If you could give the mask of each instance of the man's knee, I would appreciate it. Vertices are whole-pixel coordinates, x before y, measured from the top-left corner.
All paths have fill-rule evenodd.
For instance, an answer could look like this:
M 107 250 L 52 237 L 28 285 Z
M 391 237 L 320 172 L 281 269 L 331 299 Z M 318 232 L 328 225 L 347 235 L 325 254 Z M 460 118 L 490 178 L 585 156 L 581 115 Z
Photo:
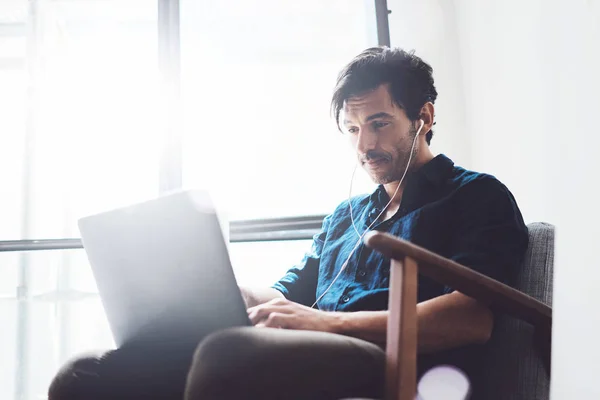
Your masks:
M 256 328 L 233 328 L 214 333 L 210 335 L 200 343 L 196 350 L 193 362 L 188 375 L 186 394 L 186 400 L 219 398 L 224 399 L 234 397 L 238 390 L 251 385 L 258 369 L 270 364 L 272 356 L 263 342 L 256 337 L 259 332 Z
M 98 377 L 99 368 L 102 356 L 96 355 L 86 355 L 68 361 L 58 372 L 51 383 L 48 390 L 48 400 L 76 400 L 91 399 L 94 392 L 94 384 Z

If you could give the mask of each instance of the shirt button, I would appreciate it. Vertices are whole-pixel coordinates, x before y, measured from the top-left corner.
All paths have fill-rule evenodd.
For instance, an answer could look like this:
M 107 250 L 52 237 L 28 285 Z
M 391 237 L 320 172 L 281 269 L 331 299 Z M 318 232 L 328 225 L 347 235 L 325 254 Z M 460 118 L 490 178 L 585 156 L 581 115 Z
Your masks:
M 342 297 L 342 301 L 345 303 L 349 302 L 350 298 L 349 296 L 345 295 Z
M 366 276 L 366 271 L 362 270 L 360 270 L 358 274 L 361 278 L 362 277 Z

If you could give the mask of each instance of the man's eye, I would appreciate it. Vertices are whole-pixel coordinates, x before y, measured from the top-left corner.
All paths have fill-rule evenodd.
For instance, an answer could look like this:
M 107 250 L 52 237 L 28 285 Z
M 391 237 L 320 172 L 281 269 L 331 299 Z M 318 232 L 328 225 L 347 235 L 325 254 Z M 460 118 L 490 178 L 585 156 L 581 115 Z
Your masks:
M 351 134 L 355 134 L 358 133 L 358 128 L 354 127 L 352 127 L 347 129 L 347 132 Z
M 387 122 L 380 121 L 376 121 L 373 123 L 373 127 L 376 129 L 379 129 L 384 127 L 390 124 Z

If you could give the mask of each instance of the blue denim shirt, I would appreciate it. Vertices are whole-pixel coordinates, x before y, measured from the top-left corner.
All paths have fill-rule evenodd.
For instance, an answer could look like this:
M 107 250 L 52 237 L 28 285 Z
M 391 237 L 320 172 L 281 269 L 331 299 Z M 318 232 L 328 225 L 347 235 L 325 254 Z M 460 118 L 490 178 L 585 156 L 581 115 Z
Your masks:
M 466 170 L 457 166 L 446 156 L 439 155 L 406 178 L 406 185 L 398 212 L 390 220 L 375 223 L 371 229 L 387 232 L 421 246 L 502 282 L 509 283 L 525 253 L 528 243 L 527 229 L 514 198 L 507 188 L 493 176 Z M 312 247 L 300 263 L 293 267 L 273 286 L 291 300 L 309 306 L 328 288 L 360 238 L 352 226 L 348 201 L 344 201 L 323 222 L 322 231 L 314 237 Z M 343 311 L 384 310 L 388 308 L 388 291 L 390 271 L 390 260 L 361 243 L 350 259 L 347 267 L 318 304 L 318 309 Z M 375 219 L 390 199 L 382 185 L 374 193 L 351 198 L 356 228 L 362 233 Z M 421 302 L 451 292 L 452 288 L 441 285 L 425 277 L 419 276 L 417 301 Z

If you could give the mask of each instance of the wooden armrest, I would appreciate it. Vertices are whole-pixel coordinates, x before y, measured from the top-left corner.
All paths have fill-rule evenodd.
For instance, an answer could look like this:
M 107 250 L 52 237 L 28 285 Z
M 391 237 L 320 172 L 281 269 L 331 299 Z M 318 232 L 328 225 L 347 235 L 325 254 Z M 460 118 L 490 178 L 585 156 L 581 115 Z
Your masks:
M 376 232 L 370 232 L 365 237 L 365 243 L 370 247 L 380 252 L 391 259 L 402 260 L 408 257 L 417 262 L 419 273 L 480 301 L 488 306 L 538 326 L 551 327 L 552 317 L 552 309 L 543 303 L 515 289 L 464 266 L 411 243 L 386 233 Z
M 539 351 L 547 372 L 550 376 L 552 308 L 543 303 L 515 289 L 464 266 L 411 243 L 386 233 L 378 232 L 370 232 L 365 237 L 365 244 L 391 259 L 389 306 L 386 357 L 386 399 L 403 400 L 412 400 L 416 392 L 416 361 L 417 323 L 416 309 L 417 299 L 417 274 L 421 274 L 452 288 L 485 304 L 492 309 L 497 310 L 530 323 L 535 326 L 534 344 Z

